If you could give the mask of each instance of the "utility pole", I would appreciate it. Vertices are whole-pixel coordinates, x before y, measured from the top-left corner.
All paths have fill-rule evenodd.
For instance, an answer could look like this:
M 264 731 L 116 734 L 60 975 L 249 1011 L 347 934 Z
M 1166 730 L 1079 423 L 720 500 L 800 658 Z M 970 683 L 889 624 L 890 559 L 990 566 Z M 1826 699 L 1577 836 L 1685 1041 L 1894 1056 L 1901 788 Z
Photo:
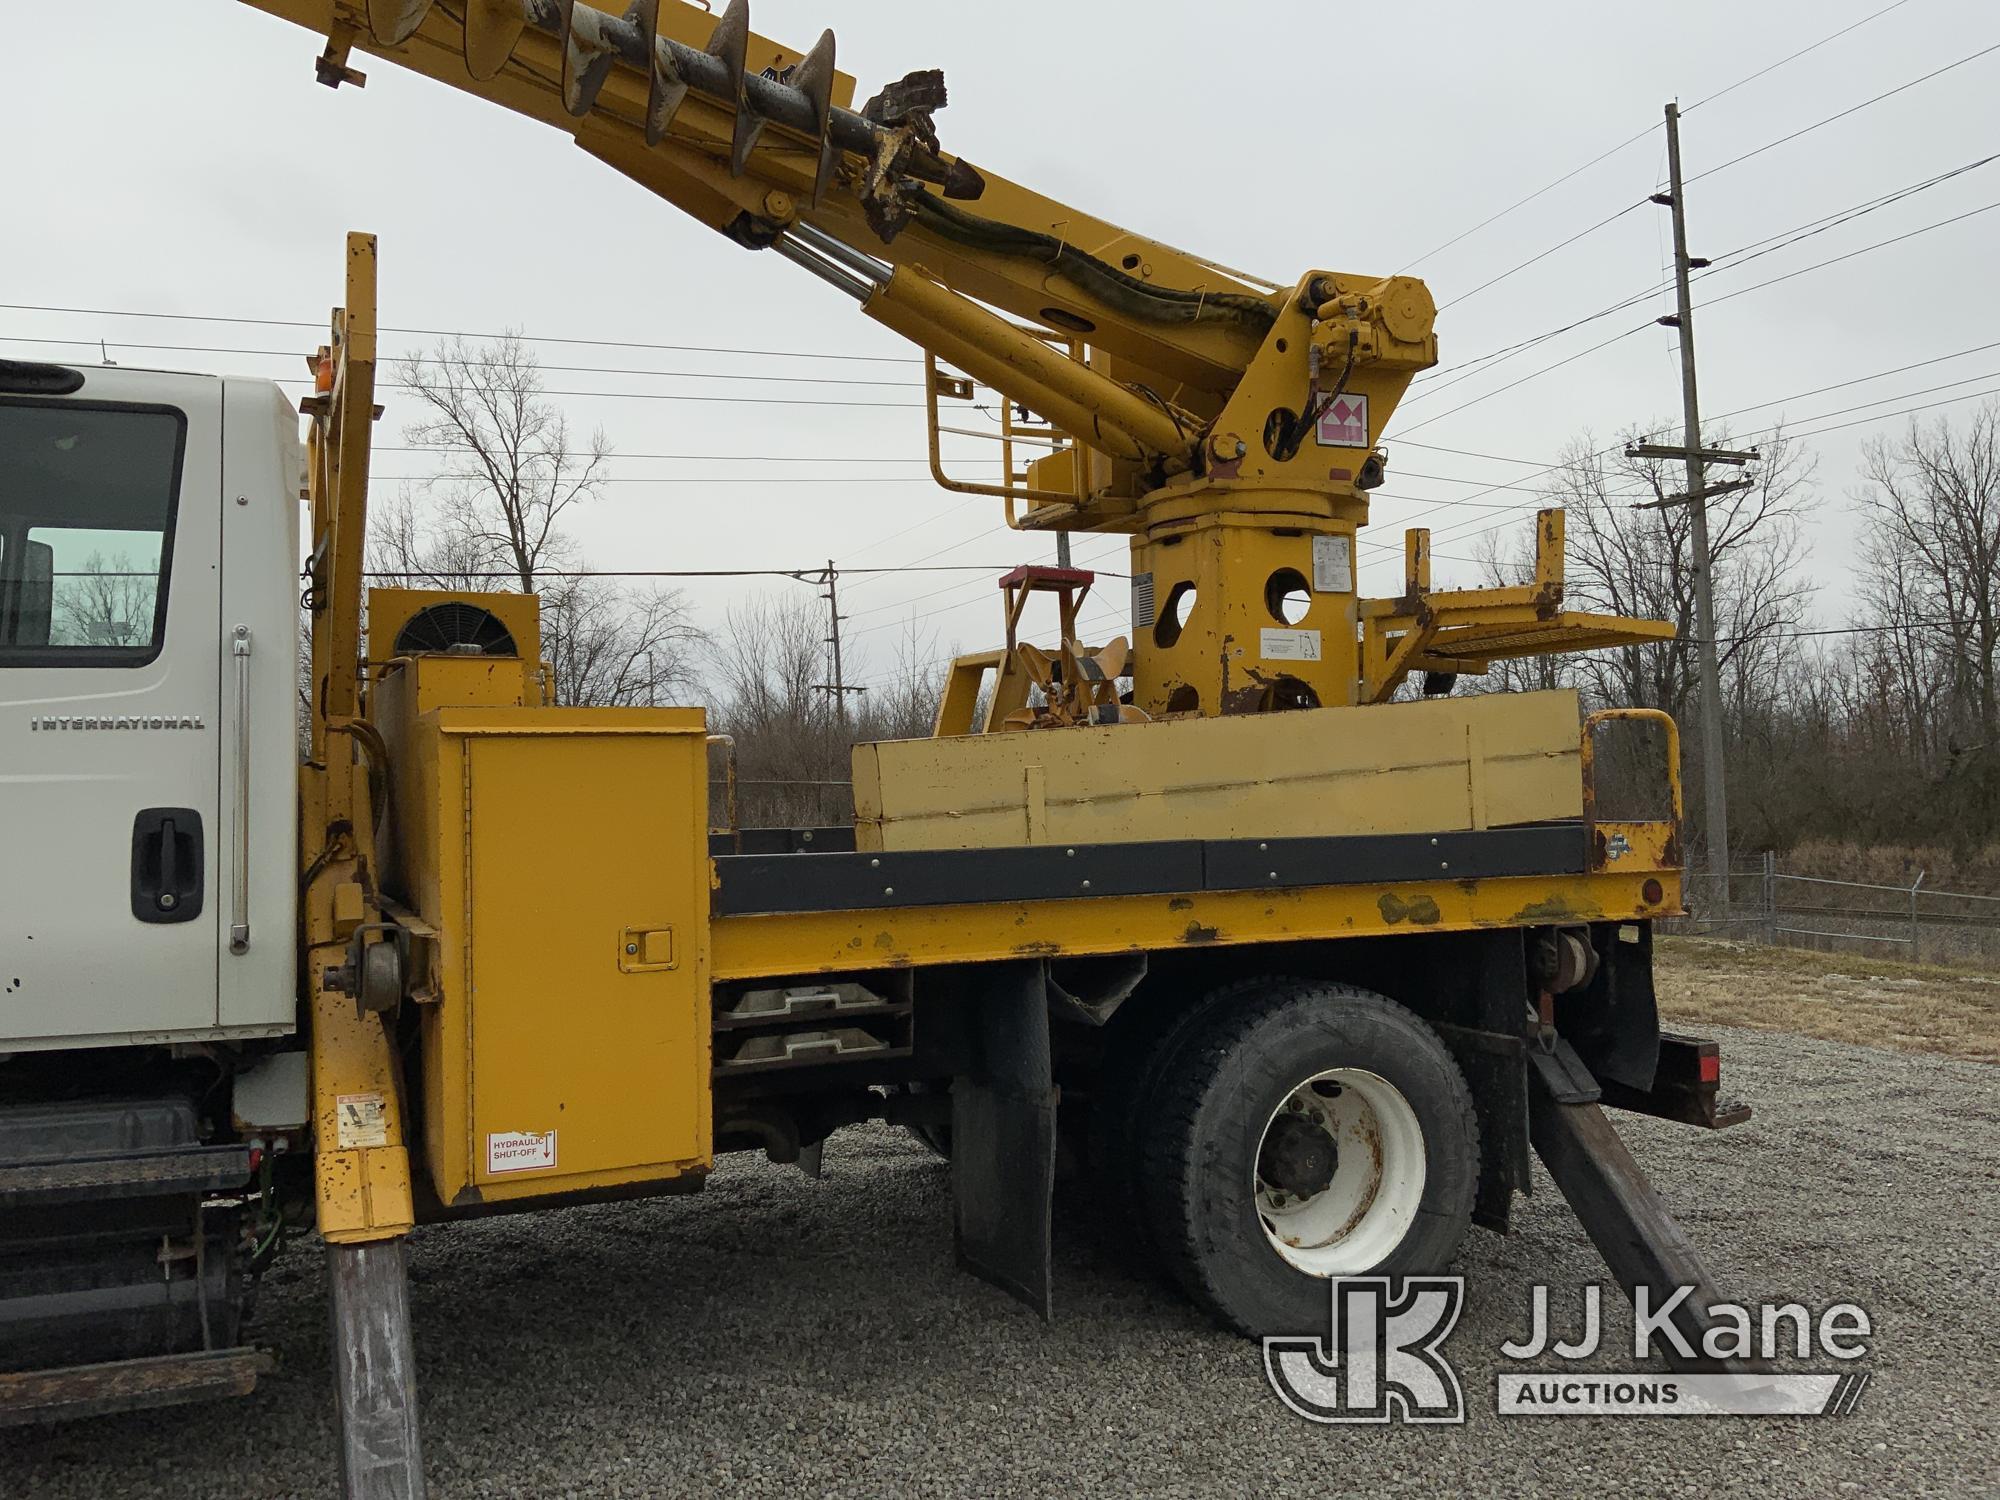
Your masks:
M 837 596 L 837 568 L 830 558 L 821 579 L 825 590 L 821 597 L 827 602 L 830 634 L 826 639 L 831 649 L 832 682 L 817 685 L 819 689 L 832 694 L 837 721 L 844 729 L 847 721 L 846 694 L 866 692 L 865 686 L 850 686 L 845 683 L 842 653 L 841 622 L 844 617 L 839 611 Z
M 1728 876 L 1729 860 L 1722 699 L 1713 604 L 1712 563 L 1706 505 L 1711 496 L 1746 487 L 1755 481 L 1746 478 L 1710 489 L 1705 484 L 1709 464 L 1742 465 L 1759 457 L 1757 453 L 1705 449 L 1701 440 L 1690 272 L 1710 263 L 1688 253 L 1678 105 L 1670 102 L 1664 107 L 1670 183 L 1667 194 L 1654 194 L 1651 200 L 1672 210 L 1677 314 L 1657 321 L 1678 329 L 1683 399 L 1683 442 L 1679 448 L 1642 443 L 1626 449 L 1628 457 L 1681 459 L 1685 466 L 1685 493 L 1655 504 L 1687 503 L 1691 519 L 1692 571 L 1696 597 L 1698 679 L 1706 842 L 1717 910 L 1726 917 L 1729 906 Z

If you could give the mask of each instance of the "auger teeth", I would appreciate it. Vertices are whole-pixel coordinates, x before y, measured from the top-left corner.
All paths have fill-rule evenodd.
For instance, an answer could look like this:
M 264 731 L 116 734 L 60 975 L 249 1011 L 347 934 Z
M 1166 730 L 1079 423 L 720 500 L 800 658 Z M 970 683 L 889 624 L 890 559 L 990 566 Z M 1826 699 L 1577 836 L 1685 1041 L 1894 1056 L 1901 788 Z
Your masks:
M 557 0 L 561 17 L 563 58 L 561 88 L 564 107 L 574 117 L 582 117 L 592 108 L 616 58 L 616 53 L 601 31 L 604 13 L 574 0 Z
M 751 104 L 745 80 L 750 30 L 748 0 L 730 0 L 711 35 L 706 51 L 723 62 L 734 82 L 735 108 L 730 158 L 731 176 L 741 177 L 765 124 L 764 118 Z
M 465 0 L 464 23 L 464 57 L 468 71 L 474 80 L 484 82 L 498 75 L 512 55 L 526 27 L 525 13 L 521 0 Z
M 367 0 L 366 14 L 370 31 L 377 44 L 392 46 L 401 44 L 418 29 L 432 7 L 433 0 Z
M 728 65 L 734 76 L 740 79 L 746 67 L 749 35 L 749 19 L 748 0 L 731 0 L 716 23 L 705 50 Z
M 811 104 L 819 146 L 819 155 L 811 203 L 816 208 L 821 204 L 831 180 L 839 154 L 831 139 L 831 95 L 835 74 L 835 34 L 828 28 L 793 70 L 790 82 Z
M 649 146 L 657 146 L 664 137 L 673 119 L 687 98 L 691 86 L 681 72 L 675 53 L 664 39 L 656 39 L 653 48 L 652 76 L 645 130 L 645 138 Z

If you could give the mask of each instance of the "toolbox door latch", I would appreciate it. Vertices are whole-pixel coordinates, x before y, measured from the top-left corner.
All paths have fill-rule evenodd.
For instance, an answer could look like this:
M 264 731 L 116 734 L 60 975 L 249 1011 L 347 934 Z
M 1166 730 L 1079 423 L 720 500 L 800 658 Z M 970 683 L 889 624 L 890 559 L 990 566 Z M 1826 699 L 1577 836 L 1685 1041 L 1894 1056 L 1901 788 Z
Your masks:
M 621 933 L 618 952 L 619 968 L 625 972 L 643 972 L 675 969 L 678 963 L 674 929 L 671 925 L 654 927 L 628 927 Z

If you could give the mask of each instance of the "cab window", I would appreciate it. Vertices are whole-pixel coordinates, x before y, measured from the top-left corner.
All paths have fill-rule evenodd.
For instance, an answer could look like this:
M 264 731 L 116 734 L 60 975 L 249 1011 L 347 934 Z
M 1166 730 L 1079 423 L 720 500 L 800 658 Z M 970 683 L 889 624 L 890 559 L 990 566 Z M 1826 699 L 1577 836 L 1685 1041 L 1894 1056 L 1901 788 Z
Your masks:
M 186 425 L 183 414 L 168 408 L 62 401 L 0 400 L 0 665 L 141 665 L 154 659 L 162 647 L 167 610 L 169 565 Z

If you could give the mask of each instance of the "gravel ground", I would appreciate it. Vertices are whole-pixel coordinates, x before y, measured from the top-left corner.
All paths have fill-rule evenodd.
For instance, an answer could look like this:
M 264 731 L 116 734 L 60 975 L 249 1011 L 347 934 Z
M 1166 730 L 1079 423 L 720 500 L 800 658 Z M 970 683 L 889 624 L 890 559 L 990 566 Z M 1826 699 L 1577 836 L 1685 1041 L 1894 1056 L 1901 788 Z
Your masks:
M 1718 1136 L 1621 1116 L 1634 1149 L 1736 1296 L 1860 1301 L 1876 1318 L 1872 1382 L 1857 1413 L 1845 1419 L 1709 1419 L 1706 1425 L 1624 1419 L 1502 1420 L 1492 1410 L 1498 1343 L 1525 1330 L 1529 1280 L 1574 1287 L 1601 1274 L 1583 1233 L 1545 1179 L 1507 1241 L 1475 1230 L 1460 1258 L 1470 1305 L 1448 1346 L 1466 1387 L 1471 1421 L 1463 1428 L 1313 1428 L 1288 1414 L 1265 1386 L 1255 1346 L 1216 1332 L 1098 1237 L 1058 1222 L 1058 1321 L 1049 1328 L 950 1266 L 947 1169 L 896 1134 L 857 1131 L 832 1143 L 825 1181 L 733 1158 L 703 1196 L 429 1230 L 413 1241 L 416 1331 L 431 1490 L 438 1496 L 623 1496 L 703 1493 L 983 1495 L 1083 1492 L 1203 1495 L 1328 1486 L 1359 1493 L 1565 1494 L 1990 1495 L 2000 1491 L 2000 1365 L 1990 1335 L 2000 1264 L 2000 1075 L 1991 1066 L 1739 1031 L 1727 1034 L 1725 1084 L 1758 1105 L 1756 1121 Z M 250 1401 L 0 1434 L 0 1496 L 327 1496 L 333 1482 L 320 1258 L 302 1251 L 265 1282 L 258 1327 L 282 1365 Z

